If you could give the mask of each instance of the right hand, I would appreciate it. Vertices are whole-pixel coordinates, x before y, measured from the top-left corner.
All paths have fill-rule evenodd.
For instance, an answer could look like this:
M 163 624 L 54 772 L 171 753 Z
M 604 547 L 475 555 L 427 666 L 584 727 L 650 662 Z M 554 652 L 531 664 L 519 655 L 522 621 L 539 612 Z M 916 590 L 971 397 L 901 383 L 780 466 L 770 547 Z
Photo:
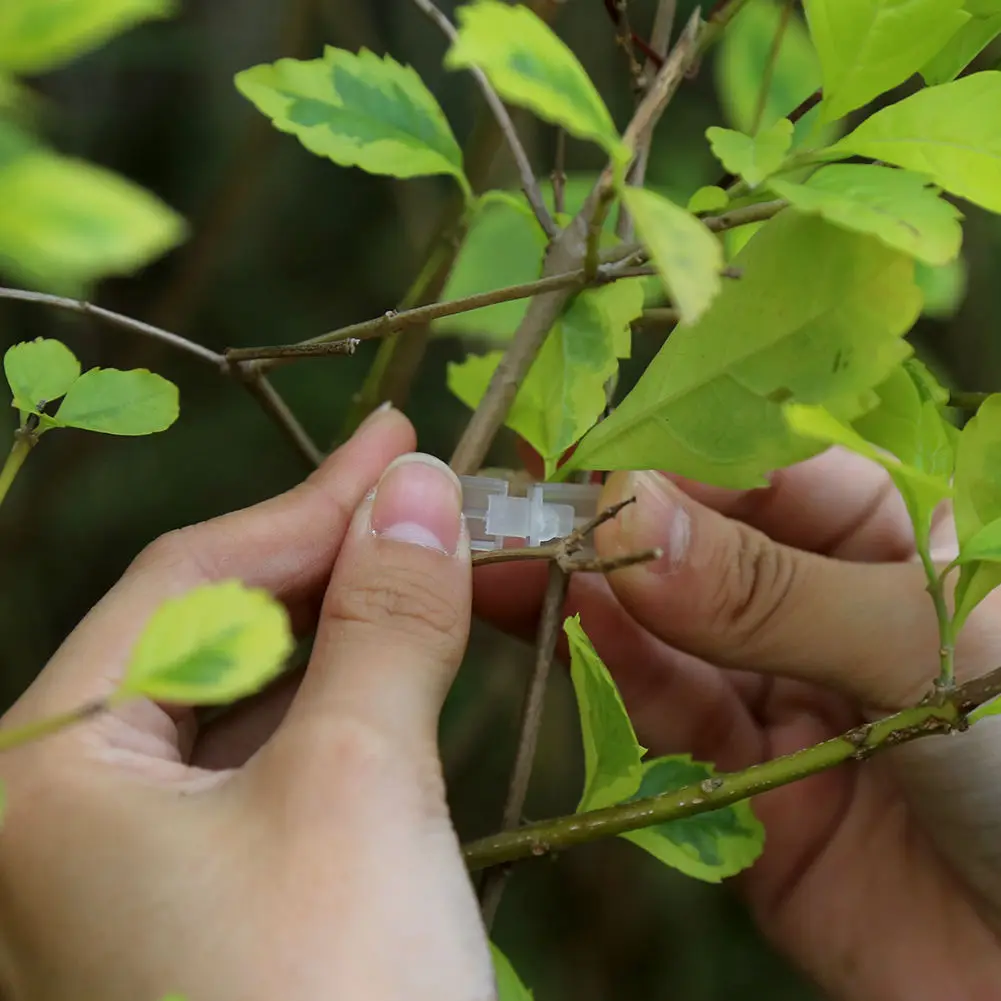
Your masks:
M 731 771 L 815 744 L 879 714 L 914 704 L 928 691 L 937 670 L 938 630 L 903 503 L 882 469 L 836 449 L 776 475 L 768 489 L 740 492 L 714 489 L 653 473 L 611 475 L 599 505 L 604 507 L 635 494 L 638 501 L 597 532 L 598 551 L 605 558 L 660 545 L 667 555 L 656 564 L 633 566 L 602 578 L 575 576 L 568 601 L 616 679 L 642 742 L 656 754 L 687 752 Z M 862 1001 L 1001 998 L 1001 871 L 1001 719 L 987 719 L 962 736 L 928 738 L 768 793 L 753 803 L 768 832 L 764 856 L 740 880 L 762 929 L 834 997 Z M 512 632 L 531 635 L 545 585 L 545 568 L 513 564 L 478 569 L 475 610 Z M 1001 592 L 975 612 L 960 640 L 956 668 L 961 682 L 1001 663 Z M 956 552 L 952 512 L 941 509 L 932 532 L 936 558 L 947 563 Z

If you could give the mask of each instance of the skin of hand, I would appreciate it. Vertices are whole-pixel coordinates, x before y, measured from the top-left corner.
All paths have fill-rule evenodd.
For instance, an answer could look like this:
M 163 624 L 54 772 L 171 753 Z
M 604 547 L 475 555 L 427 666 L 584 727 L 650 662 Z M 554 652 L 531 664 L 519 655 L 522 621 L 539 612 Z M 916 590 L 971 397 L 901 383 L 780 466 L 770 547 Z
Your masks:
M 439 460 L 412 454 L 414 431 L 399 412 L 379 411 L 305 483 L 275 500 L 167 535 L 147 549 L 73 633 L 3 723 L 11 726 L 70 709 L 112 692 L 145 621 L 163 600 L 207 581 L 235 577 L 272 591 L 286 604 L 298 631 L 318 624 L 313 654 L 300 688 L 288 685 L 198 733 L 190 709 L 138 702 L 2 757 L 0 771 L 10 802 L 0 842 L 0 993 L 13 1001 L 157 1001 L 175 990 L 192 1001 L 364 998 L 368 1001 L 486 1001 L 494 997 L 492 966 L 480 917 L 446 807 L 437 748 L 437 716 L 468 639 L 471 575 L 458 480 Z
M 580 573 L 572 580 L 566 613 L 580 613 L 582 624 L 616 679 L 642 742 L 654 755 L 687 752 L 731 771 L 818 743 L 866 720 L 915 703 L 929 690 L 938 668 L 938 629 L 903 504 L 884 472 L 860 458 L 835 450 L 777 474 L 766 489 L 742 492 L 711 488 L 655 473 L 613 474 L 606 484 L 600 508 L 635 495 L 638 501 L 598 531 L 597 548 L 605 558 L 658 546 L 666 552 L 659 562 L 620 570 L 604 579 Z M 985 719 L 961 736 L 927 738 L 755 798 L 754 809 L 766 828 L 765 854 L 738 881 L 761 928 L 833 998 L 848 1001 L 992 1001 L 1001 997 L 1001 802 L 997 776 L 1001 757 L 1001 719 Z M 513 633 L 532 636 L 546 574 L 536 566 L 509 564 L 478 569 L 473 609 Z M 994 594 L 971 618 L 958 644 L 957 673 L 960 682 L 1001 664 L 1001 598 Z M 933 536 L 936 559 L 949 562 L 957 545 L 950 511 L 938 511 Z

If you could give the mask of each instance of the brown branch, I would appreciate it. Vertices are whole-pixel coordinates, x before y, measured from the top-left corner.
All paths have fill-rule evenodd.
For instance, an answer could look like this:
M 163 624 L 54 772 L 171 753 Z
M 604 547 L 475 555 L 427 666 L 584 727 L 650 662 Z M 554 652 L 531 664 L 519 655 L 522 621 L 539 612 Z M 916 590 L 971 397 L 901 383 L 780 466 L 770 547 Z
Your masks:
M 233 370 L 237 373 L 248 390 L 284 434 L 286 438 L 306 461 L 313 467 L 317 467 L 324 461 L 325 455 L 313 441 L 293 413 L 284 399 L 274 388 L 264 374 L 245 370 L 243 366 L 234 366 Z
M 635 93 L 640 94 L 645 90 L 643 68 L 637 58 L 634 45 L 634 34 L 631 27 L 628 11 L 628 0 L 611 0 L 615 13 L 615 22 L 618 44 L 625 54 L 632 87 Z
M 556 129 L 554 165 L 551 178 L 554 206 L 554 210 L 558 216 L 564 215 L 566 209 L 565 202 L 566 185 L 567 181 L 566 162 L 567 135 L 565 129 L 560 128 Z
M 934 692 L 917 707 L 908 708 L 876 722 L 864 724 L 820 744 L 729 774 L 721 774 L 670 792 L 608 807 L 603 809 L 531 824 L 483 838 L 463 846 L 463 854 L 471 871 L 543 855 L 600 839 L 709 812 L 803 779 L 851 761 L 862 761 L 885 749 L 936 734 L 951 734 L 967 730 L 969 713 L 1001 693 L 1001 667 L 997 669 L 954 690 L 946 697 Z
M 775 200 L 766 202 L 757 203 L 730 211 L 717 216 L 705 218 L 701 221 L 713 232 L 720 232 L 752 223 L 765 221 L 771 218 L 787 207 L 788 203 L 782 200 Z
M 528 157 L 506 108 L 482 70 L 474 66 L 468 69 L 476 81 L 502 132 L 518 168 L 524 193 L 540 225 L 548 237 L 552 238 L 559 233 L 559 228 L 548 211 L 542 193 Z M 436 24 L 453 44 L 459 35 L 453 24 L 432 0 L 413 0 L 417 7 Z

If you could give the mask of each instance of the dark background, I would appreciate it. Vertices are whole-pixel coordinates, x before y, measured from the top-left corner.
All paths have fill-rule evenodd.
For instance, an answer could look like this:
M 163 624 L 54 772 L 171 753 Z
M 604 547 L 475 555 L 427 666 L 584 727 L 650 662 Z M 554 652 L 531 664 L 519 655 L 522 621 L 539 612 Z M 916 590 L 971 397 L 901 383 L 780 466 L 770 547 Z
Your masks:
M 393 182 L 312 157 L 293 138 L 279 134 L 234 90 L 234 72 L 281 55 L 319 56 L 323 43 L 388 52 L 415 66 L 442 103 L 461 142 L 466 140 L 479 104 L 469 76 L 442 71 L 443 39 L 407 0 L 190 0 L 176 19 L 142 27 L 35 84 L 48 99 L 44 130 L 58 148 L 116 169 L 149 187 L 192 220 L 194 239 L 135 279 L 107 282 L 96 293 L 101 304 L 168 327 L 216 348 L 298 340 L 394 307 L 416 274 L 451 189 L 437 179 Z M 65 338 L 87 365 L 148 366 L 181 386 L 181 418 L 166 434 L 134 440 L 66 432 L 48 436 L 31 458 L 0 513 L 0 695 L 11 701 L 144 544 L 167 530 L 260 500 L 288 487 L 304 474 L 301 461 L 243 390 L 195 361 L 125 333 L 34 307 L 0 302 L 0 348 L 39 335 Z M 647 1001 L 721 1001 L 737 997 L 805 1000 L 817 996 L 760 942 L 732 891 L 701 885 L 676 875 L 627 843 L 616 841 L 575 850 L 554 862 L 528 863 L 511 879 L 495 935 L 540 1001 L 643 998 Z M 485 833 L 498 823 L 520 697 L 530 660 L 527 648 L 480 626 L 443 720 L 443 746 L 457 821 L 464 837 Z M 1001 249 L 1001 226 L 970 209 L 965 252 L 971 272 L 964 308 L 951 321 L 919 323 L 916 341 L 966 389 L 991 389 L 1001 376 L 996 271 Z M 709 67 L 680 94 L 658 135 L 650 180 L 691 190 L 716 178 L 702 133 L 721 120 Z M 276 382 L 318 442 L 331 443 L 373 354 L 369 344 L 355 357 L 301 363 L 278 372 Z M 575 712 L 568 683 L 561 674 L 552 687 L 528 814 L 535 818 L 574 809 L 582 776 Z M 632 106 L 627 75 L 601 0 L 566 0 L 557 28 L 586 64 L 621 124 Z M 468 413 L 444 389 L 445 362 L 462 354 L 456 340 L 435 340 L 408 409 L 425 450 L 448 455 Z M 551 169 L 552 130 L 519 116 L 519 126 L 542 175 Z M 600 166 L 593 149 L 570 143 L 570 168 L 582 170 Z M 633 0 L 634 24 L 646 32 L 654 4 Z M 658 346 L 637 337 L 634 373 Z M 511 183 L 510 164 L 503 152 L 495 165 L 495 183 Z M 503 440 L 494 458 L 513 463 L 510 439 Z

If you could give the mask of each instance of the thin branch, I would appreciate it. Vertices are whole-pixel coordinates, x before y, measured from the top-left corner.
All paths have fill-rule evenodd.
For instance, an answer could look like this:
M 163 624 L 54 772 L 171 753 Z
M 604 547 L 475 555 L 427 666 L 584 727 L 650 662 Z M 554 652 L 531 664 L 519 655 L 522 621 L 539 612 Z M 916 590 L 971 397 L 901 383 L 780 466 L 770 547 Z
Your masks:
M 754 204 L 730 211 L 717 216 L 704 218 L 702 222 L 713 232 L 720 232 L 752 223 L 765 221 L 771 218 L 788 206 L 787 202 L 782 199 Z
M 628 0 L 605 0 L 606 6 L 609 10 L 616 27 L 618 44 L 625 54 L 632 86 L 635 93 L 640 94 L 645 90 L 643 68 L 637 58 L 634 43 L 635 36 L 631 27 L 628 11 Z
M 948 405 L 954 408 L 964 410 L 975 411 L 993 394 L 985 392 L 951 391 L 949 398 Z
M 801 102 L 801 104 L 786 116 L 794 125 L 800 120 L 810 111 L 820 103 L 823 98 L 823 93 L 821 89 L 818 89 Z
M 85 301 L 0 286 L 0 299 L 12 300 L 44 305 L 63 310 L 97 318 L 110 325 L 157 340 L 194 356 L 224 370 L 227 362 L 224 356 L 202 345 L 176 334 Z
M 475 66 L 469 68 L 506 139 L 508 145 L 517 165 L 525 195 L 540 225 L 549 238 L 554 238 L 559 232 L 559 227 L 550 215 L 528 157 L 506 108 L 482 70 Z M 417 7 L 436 24 L 453 44 L 459 35 L 453 24 L 432 0 L 413 0 Z
M 325 455 L 312 440 L 293 413 L 286 402 L 261 372 L 246 372 L 243 366 L 235 366 L 234 370 L 239 373 L 245 386 L 252 395 L 283 432 L 288 440 L 311 466 L 318 467 L 325 460 Z
M 565 204 L 565 198 L 567 177 L 566 170 L 566 158 L 567 136 L 565 129 L 559 128 L 556 131 L 554 165 L 551 178 L 554 206 L 554 210 L 558 216 L 563 215 L 566 209 Z
M 937 692 L 918 705 L 878 721 L 864 724 L 826 742 L 729 774 L 722 774 L 661 795 L 628 802 L 595 811 L 543 821 L 483 838 L 463 846 L 463 854 L 471 871 L 508 864 L 523 858 L 542 856 L 580 844 L 706 813 L 825 771 L 850 761 L 862 761 L 879 752 L 926 736 L 955 733 L 966 729 L 970 712 L 1001 693 L 1001 667 L 952 691 L 945 699 Z
M 756 135 L 761 125 L 771 89 L 775 68 L 784 38 L 792 15 L 794 0 L 785 0 L 780 15 L 762 77 L 752 124 L 751 135 Z

